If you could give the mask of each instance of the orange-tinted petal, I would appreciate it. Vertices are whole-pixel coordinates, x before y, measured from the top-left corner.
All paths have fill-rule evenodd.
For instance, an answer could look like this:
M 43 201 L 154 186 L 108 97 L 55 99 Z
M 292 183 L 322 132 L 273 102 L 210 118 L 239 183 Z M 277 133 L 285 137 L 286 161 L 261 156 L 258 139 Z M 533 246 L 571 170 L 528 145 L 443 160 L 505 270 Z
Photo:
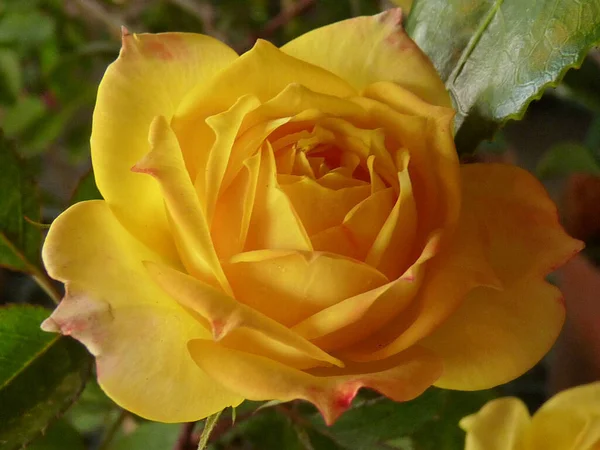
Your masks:
M 439 375 L 441 368 L 437 359 L 421 349 L 416 348 L 388 360 L 367 364 L 358 364 L 338 370 L 332 369 L 316 369 L 310 373 L 297 370 L 263 357 L 224 348 L 217 343 L 199 339 L 189 342 L 189 350 L 196 363 L 222 384 L 250 400 L 274 400 L 286 401 L 297 399 L 305 399 L 315 404 L 323 416 L 327 424 L 332 424 L 350 405 L 358 390 L 362 387 L 372 388 L 397 401 L 409 400 L 421 394 Z
M 320 251 L 326 251 L 347 256 L 360 260 L 364 260 L 368 253 L 381 228 L 390 214 L 395 203 L 395 194 L 393 188 L 386 188 L 375 193 L 359 204 L 348 213 L 342 224 L 323 231 L 311 237 L 314 249 Z
M 297 38 L 282 47 L 284 52 L 328 70 L 351 83 L 356 88 L 361 90 L 370 84 L 379 81 L 391 81 L 415 93 L 429 103 L 446 106 L 451 106 L 450 98 L 443 83 L 429 59 L 408 36 L 402 27 L 402 14 L 400 9 L 392 9 L 375 16 L 353 18 L 316 29 Z
M 338 255 L 316 252 L 308 252 L 263 250 L 240 254 L 222 266 L 232 286 L 235 298 L 239 301 L 287 326 L 293 325 L 321 310 L 348 298 L 383 285 L 388 281 L 381 273 L 366 264 Z
M 424 344 L 443 357 L 445 364 L 444 376 L 439 380 L 439 386 L 457 389 L 484 389 L 513 379 L 532 367 L 550 348 L 558 335 L 564 319 L 564 308 L 560 291 L 544 281 L 544 276 L 571 257 L 582 248 L 582 243 L 567 236 L 559 224 L 556 208 L 539 182 L 524 170 L 512 166 L 497 164 L 474 164 L 462 167 L 463 189 L 463 211 L 470 211 L 470 216 L 463 213 L 462 222 L 471 221 L 483 237 L 487 236 L 487 258 L 503 285 L 503 290 L 478 289 L 468 294 L 463 304 Z
M 140 416 L 153 420 L 167 422 L 178 422 L 199 420 L 228 406 L 239 404 L 243 398 L 230 392 L 201 371 L 189 356 L 186 346 L 188 340 L 198 338 L 210 338 L 210 334 L 180 306 L 155 285 L 142 264 L 142 260 L 164 261 L 131 235 L 116 218 L 107 204 L 102 201 L 77 203 L 59 216 L 52 224 L 43 249 L 43 259 L 50 276 L 67 284 L 67 295 L 44 325 L 44 329 L 70 335 L 83 342 L 96 357 L 97 373 L 100 385 L 116 403 Z
M 288 197 L 309 235 L 315 234 L 325 229 L 342 223 L 343 219 L 350 210 L 360 202 L 369 196 L 370 187 L 366 185 L 333 190 L 322 186 L 312 179 L 307 177 L 303 177 L 294 182 L 282 184 L 281 189 Z
M 245 246 L 246 251 L 265 249 L 281 249 L 312 250 L 312 246 L 307 234 L 289 199 L 281 189 L 277 182 L 276 168 L 272 149 L 266 141 L 262 149 L 256 193 Z
M 403 312 L 413 299 L 420 285 L 422 278 L 420 272 L 413 274 L 407 274 L 405 278 L 400 278 L 375 289 L 369 290 L 324 309 L 307 318 L 292 328 L 296 332 L 312 341 L 321 348 L 331 351 L 350 347 L 379 329 L 392 319 Z
M 463 302 L 466 294 L 478 286 L 488 286 L 496 289 L 502 287 L 490 264 L 486 253 L 487 247 L 487 236 L 480 231 L 472 220 L 463 220 L 451 238 L 435 256 L 425 263 L 425 275 L 418 294 L 409 307 L 404 310 L 402 314 L 394 318 L 385 326 L 361 343 L 344 351 L 345 356 L 354 360 L 365 361 L 386 358 L 409 347 L 430 334 L 452 315 Z M 463 213 L 464 218 L 474 213 L 465 206 Z M 424 263 L 416 262 L 415 268 Z
M 237 58 L 236 53 L 221 42 L 204 35 L 177 33 L 131 35 L 125 32 L 119 58 L 107 70 L 99 87 L 92 125 L 91 148 L 95 177 L 100 191 L 120 219 L 131 232 L 145 243 L 166 256 L 176 259 L 176 250 L 171 237 L 160 190 L 154 181 L 131 173 L 130 168 L 149 151 L 148 134 L 151 121 L 160 114 L 170 120 L 178 105 L 193 87 L 207 82 L 221 70 Z
M 409 258 L 411 255 L 417 229 L 417 212 L 408 169 L 408 158 L 406 158 L 406 167 L 398 173 L 400 192 L 397 201 L 372 245 L 366 258 L 366 263 L 375 267 L 392 280 L 401 276 L 410 264 Z

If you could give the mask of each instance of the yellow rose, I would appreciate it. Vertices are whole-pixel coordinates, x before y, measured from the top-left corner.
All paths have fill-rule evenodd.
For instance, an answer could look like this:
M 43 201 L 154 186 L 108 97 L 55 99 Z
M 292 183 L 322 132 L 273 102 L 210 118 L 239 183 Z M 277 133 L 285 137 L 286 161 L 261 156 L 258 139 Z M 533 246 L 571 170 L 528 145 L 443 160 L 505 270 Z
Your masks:
M 467 433 L 465 450 L 600 450 L 600 382 L 576 387 L 559 393 L 548 401 L 531 417 L 526 406 L 520 399 L 512 397 L 496 399 L 489 402 L 478 412 L 462 419 L 460 425 Z
M 65 211 L 51 226 L 42 254 L 50 275 L 66 284 L 67 295 L 43 328 L 75 336 L 96 356 L 99 384 L 120 405 L 144 417 L 165 422 L 193 421 L 246 399 L 309 400 L 317 406 L 330 424 L 348 407 L 359 388 L 368 386 L 397 401 L 413 399 L 432 384 L 455 389 L 481 389 L 508 381 L 534 365 L 551 346 L 563 322 L 564 310 L 559 290 L 544 282 L 544 275 L 582 248 L 559 227 L 554 206 L 539 183 L 522 169 L 500 165 L 469 165 L 460 168 L 453 141 L 451 101 L 431 63 L 403 31 L 399 9 L 376 16 L 355 18 L 312 31 L 279 49 L 262 40 L 242 56 L 210 37 L 193 34 L 124 35 L 121 55 L 108 69 L 99 88 L 91 141 L 95 177 L 105 200 L 79 203 Z

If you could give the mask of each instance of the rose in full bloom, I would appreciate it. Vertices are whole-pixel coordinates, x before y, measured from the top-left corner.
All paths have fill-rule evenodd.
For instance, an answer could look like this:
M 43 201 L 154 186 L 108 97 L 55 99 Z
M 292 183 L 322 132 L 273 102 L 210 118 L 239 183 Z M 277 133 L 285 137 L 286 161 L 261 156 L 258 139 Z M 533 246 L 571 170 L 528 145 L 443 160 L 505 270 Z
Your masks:
M 555 207 L 537 181 L 523 170 L 503 165 L 460 165 L 453 142 L 451 101 L 431 62 L 403 31 L 399 9 L 376 16 L 351 19 L 309 32 L 280 48 L 261 40 L 241 56 L 217 40 L 198 34 L 124 34 L 120 57 L 108 68 L 99 88 L 91 138 L 92 160 L 97 184 L 105 200 L 78 203 L 53 222 L 42 253 L 49 275 L 66 284 L 66 296 L 42 328 L 74 336 L 96 356 L 98 383 L 117 403 L 141 416 L 165 422 L 194 421 L 242 400 L 305 399 L 315 404 L 330 424 L 348 407 L 360 387 L 372 388 L 397 401 L 412 399 L 433 384 L 454 389 L 480 389 L 503 383 L 523 373 L 545 354 L 558 334 L 565 314 L 559 290 L 543 281 L 546 274 L 581 249 L 581 243 L 568 237 L 558 223 Z
M 478 413 L 462 418 L 460 425 L 467 433 L 465 450 L 600 450 L 600 382 L 576 387 L 559 393 L 549 400 L 531 417 L 526 405 L 519 398 L 509 397 L 489 401 Z

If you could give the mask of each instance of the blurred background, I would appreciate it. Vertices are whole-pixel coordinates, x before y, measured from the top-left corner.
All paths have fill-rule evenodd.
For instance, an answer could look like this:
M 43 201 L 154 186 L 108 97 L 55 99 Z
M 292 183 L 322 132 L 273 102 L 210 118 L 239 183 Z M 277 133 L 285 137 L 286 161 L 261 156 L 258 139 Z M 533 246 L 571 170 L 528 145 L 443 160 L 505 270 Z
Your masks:
M 208 34 L 226 42 L 240 53 L 248 49 L 258 37 L 281 44 L 311 29 L 353 16 L 374 14 L 393 5 L 391 1 L 365 0 L 0 0 L 0 126 L 15 147 L 37 182 L 42 204 L 41 229 L 74 201 L 98 197 L 90 171 L 89 136 L 97 86 L 107 65 L 117 57 L 120 46 L 120 27 L 124 25 L 132 32 L 190 31 Z M 600 133 L 600 52 L 592 50 L 579 71 L 570 71 L 560 85 L 532 104 L 523 120 L 510 123 L 497 134 L 493 142 L 482 144 L 474 156 L 464 157 L 465 161 L 501 161 L 523 166 L 541 179 L 559 205 L 563 222 L 569 232 L 587 243 L 586 251 L 552 276 L 552 280 L 560 283 L 566 298 L 568 318 L 561 338 L 548 358 L 523 377 L 501 388 L 499 393 L 519 395 L 534 409 L 552 392 L 600 378 Z M 44 439 L 74 439 L 72 448 L 125 449 L 169 449 L 175 445 L 180 432 L 180 426 L 147 424 L 115 407 L 94 383 L 89 383 L 81 399 Z M 27 275 L 0 268 L 0 304 L 27 302 L 53 307 L 47 297 Z M 264 443 L 258 427 L 231 436 L 213 448 L 244 449 L 277 448 Z M 33 449 L 51 449 L 43 439 L 29 447 Z M 411 0 L 396 0 L 397 4 L 409 9 Z M 401 443 L 394 448 L 411 448 Z

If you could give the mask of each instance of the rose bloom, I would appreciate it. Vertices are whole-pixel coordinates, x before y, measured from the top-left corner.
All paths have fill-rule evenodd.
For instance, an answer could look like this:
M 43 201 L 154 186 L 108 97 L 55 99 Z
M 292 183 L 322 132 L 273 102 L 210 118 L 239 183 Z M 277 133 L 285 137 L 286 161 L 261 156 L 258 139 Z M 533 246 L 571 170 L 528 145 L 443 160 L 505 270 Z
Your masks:
M 42 254 L 50 275 L 66 284 L 66 296 L 42 328 L 80 339 L 96 358 L 99 384 L 117 403 L 143 417 L 164 422 L 193 421 L 245 400 L 306 400 L 315 404 L 330 424 L 348 407 L 360 387 L 371 388 L 398 402 L 413 399 L 431 385 L 466 390 L 486 388 L 511 380 L 535 364 L 549 350 L 561 327 L 565 313 L 559 290 L 544 281 L 544 276 L 581 249 L 581 243 L 568 237 L 558 224 L 556 210 L 541 185 L 525 171 L 505 165 L 460 165 L 453 141 L 453 114 L 450 97 L 431 63 L 402 29 L 400 9 L 369 17 L 359 17 L 311 31 L 279 49 L 262 39 L 241 56 L 219 41 L 204 35 L 175 33 L 131 35 L 125 31 L 120 56 L 107 70 L 98 90 L 91 140 L 92 160 L 97 184 L 105 200 L 82 202 L 71 207 L 52 223 Z
M 559 393 L 548 401 L 531 417 L 525 404 L 517 398 L 511 397 L 497 399 L 489 402 L 478 412 L 462 419 L 460 425 L 467 433 L 465 450 L 600 450 L 600 382 L 576 387 Z

